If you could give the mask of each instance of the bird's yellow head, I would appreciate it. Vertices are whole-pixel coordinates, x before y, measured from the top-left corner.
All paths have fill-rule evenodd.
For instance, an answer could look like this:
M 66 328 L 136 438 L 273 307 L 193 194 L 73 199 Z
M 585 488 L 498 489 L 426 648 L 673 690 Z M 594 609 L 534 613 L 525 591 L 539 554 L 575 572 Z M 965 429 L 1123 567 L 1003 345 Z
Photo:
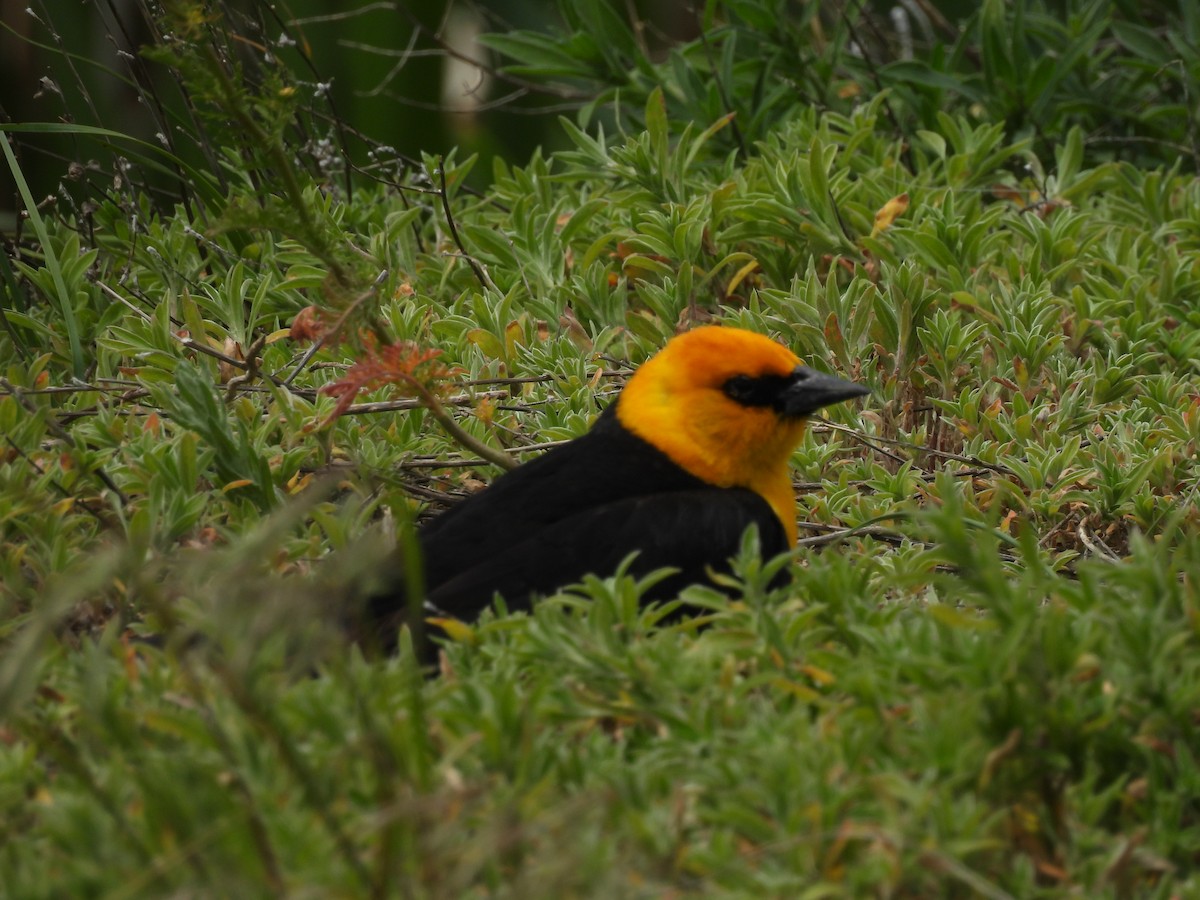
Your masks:
M 782 522 L 791 544 L 796 540 L 795 501 L 788 472 L 788 459 L 803 437 L 806 416 L 824 406 L 868 393 L 865 387 L 806 368 L 792 351 L 761 335 L 740 329 L 708 325 L 675 337 L 654 357 L 640 367 L 627 384 L 618 400 L 616 414 L 623 426 L 662 451 L 691 474 L 719 487 L 745 487 L 764 496 Z

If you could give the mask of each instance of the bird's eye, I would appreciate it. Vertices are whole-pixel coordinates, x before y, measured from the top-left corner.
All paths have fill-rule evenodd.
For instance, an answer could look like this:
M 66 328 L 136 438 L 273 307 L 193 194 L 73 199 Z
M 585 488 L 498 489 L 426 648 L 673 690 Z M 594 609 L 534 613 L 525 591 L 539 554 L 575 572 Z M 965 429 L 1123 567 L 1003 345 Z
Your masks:
M 723 390 L 726 395 L 737 402 L 746 403 L 752 398 L 755 388 L 755 380 L 746 375 L 737 375 L 728 379 L 723 386 Z

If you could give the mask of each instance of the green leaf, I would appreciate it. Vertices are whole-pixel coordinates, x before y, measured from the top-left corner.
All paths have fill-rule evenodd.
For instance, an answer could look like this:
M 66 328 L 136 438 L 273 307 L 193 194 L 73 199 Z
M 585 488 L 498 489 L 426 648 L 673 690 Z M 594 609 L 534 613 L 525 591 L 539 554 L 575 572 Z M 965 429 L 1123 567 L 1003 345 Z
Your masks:
M 916 60 L 897 60 L 879 68 L 879 72 L 884 84 L 901 86 L 918 85 L 942 91 L 950 91 L 963 96 L 974 102 L 980 102 L 986 96 L 971 81 L 960 75 L 953 75 L 933 69 L 927 62 Z
M 67 334 L 73 373 L 76 378 L 83 379 L 85 366 L 80 330 L 75 311 L 75 298 L 73 292 L 68 291 L 59 259 L 52 246 L 48 230 L 14 154 L 9 139 L 0 126 L 0 145 L 34 230 L 38 237 L 45 259 L 46 268 L 52 279 L 54 288 L 49 297 L 58 307 Z
M 665 100 L 661 87 L 656 86 L 651 92 L 647 100 L 645 108 L 645 116 L 646 128 L 650 138 L 652 148 L 661 163 L 665 163 L 668 151 L 668 136 L 669 128 Z

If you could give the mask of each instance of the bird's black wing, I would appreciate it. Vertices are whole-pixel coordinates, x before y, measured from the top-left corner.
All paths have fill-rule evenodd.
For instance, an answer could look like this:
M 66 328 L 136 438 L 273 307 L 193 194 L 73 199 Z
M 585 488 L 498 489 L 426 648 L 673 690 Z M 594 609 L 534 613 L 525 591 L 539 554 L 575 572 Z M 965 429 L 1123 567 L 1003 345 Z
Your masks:
M 764 555 L 774 555 L 786 549 L 787 541 L 781 523 L 762 497 L 749 490 L 706 487 L 693 490 L 666 492 L 616 500 L 575 513 L 522 538 L 499 553 L 478 557 L 465 554 L 458 560 L 458 572 L 430 588 L 427 600 L 446 614 L 465 620 L 475 619 L 497 593 L 504 597 L 510 610 L 528 609 L 533 595 L 550 593 L 562 586 L 580 581 L 585 574 L 610 575 L 633 550 L 639 551 L 630 571 L 639 576 L 665 566 L 681 570 L 655 587 L 649 599 L 672 597 L 688 584 L 709 582 L 705 569 L 728 570 L 728 559 L 737 554 L 745 529 L 753 523 L 758 528 Z
M 466 559 L 487 560 L 529 540 L 545 540 L 546 530 L 574 516 L 620 500 L 667 493 L 710 490 L 714 489 L 683 469 L 661 451 L 622 427 L 609 407 L 587 433 L 500 476 L 490 486 L 422 527 L 419 535 L 428 589 L 432 592 L 444 582 L 459 575 Z

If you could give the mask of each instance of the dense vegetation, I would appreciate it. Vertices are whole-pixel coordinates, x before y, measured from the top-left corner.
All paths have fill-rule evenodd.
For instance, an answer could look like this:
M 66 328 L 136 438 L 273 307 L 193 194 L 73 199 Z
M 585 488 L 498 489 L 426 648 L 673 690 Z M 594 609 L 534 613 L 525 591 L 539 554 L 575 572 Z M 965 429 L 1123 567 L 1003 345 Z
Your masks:
M 656 55 L 606 2 L 564 2 L 564 33 L 491 36 L 509 77 L 576 98 L 583 108 L 560 124 L 571 148 L 495 167 L 483 192 L 464 186 L 473 159 L 354 154 L 367 124 L 331 120 L 306 84 L 213 9 L 171 3 L 149 57 L 179 77 L 169 151 L 76 124 L 6 124 L 0 142 L 28 213 L 0 261 L 0 889 L 5 896 L 405 896 L 1174 897 L 1200 892 L 1200 209 L 1194 101 L 1200 94 L 1200 25 L 1190 4 L 1124 16 L 1123 4 L 985 3 L 968 22 L 935 21 L 932 38 L 909 49 L 877 12 L 829 14 L 763 0 L 708 4 L 701 38 Z M 749 543 L 738 565 L 741 600 L 692 589 L 707 617 L 660 627 L 629 577 L 594 578 L 523 617 L 498 615 L 459 632 L 436 679 L 424 679 L 404 657 L 365 660 L 334 627 L 339 600 L 411 521 L 477 489 L 505 463 L 582 432 L 629 371 L 678 330 L 711 319 L 777 336 L 815 365 L 868 383 L 874 394 L 817 422 L 794 458 L 803 540 L 794 557 L 760 561 Z M 101 136 L 124 154 L 81 171 L 53 204 L 38 204 L 22 178 L 16 139 L 54 131 Z M 793 587 L 765 590 L 777 566 L 793 568 Z

